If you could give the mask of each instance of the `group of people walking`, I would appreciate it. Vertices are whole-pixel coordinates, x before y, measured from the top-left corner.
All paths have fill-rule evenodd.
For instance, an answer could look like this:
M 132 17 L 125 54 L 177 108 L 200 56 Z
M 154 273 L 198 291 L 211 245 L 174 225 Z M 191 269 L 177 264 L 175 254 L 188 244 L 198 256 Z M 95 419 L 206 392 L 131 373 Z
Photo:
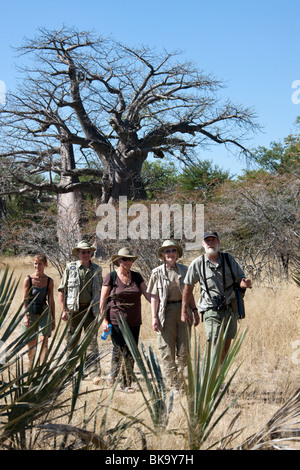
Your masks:
M 184 369 L 187 363 L 187 343 L 189 336 L 187 332 L 193 324 L 197 326 L 200 322 L 200 315 L 203 316 L 208 340 L 214 342 L 221 326 L 229 324 L 223 354 L 224 358 L 237 331 L 238 310 L 236 298 L 233 287 L 236 281 L 241 289 L 251 288 L 251 280 L 246 278 L 243 271 L 231 254 L 224 257 L 220 249 L 220 240 L 216 231 L 204 232 L 203 243 L 204 255 L 199 255 L 188 267 L 178 261 L 183 255 L 182 247 L 173 240 L 166 240 L 158 250 L 158 256 L 162 263 L 152 271 L 148 285 L 140 273 L 132 269 L 132 265 L 138 257 L 127 247 L 121 249 L 110 259 L 115 268 L 103 278 L 101 267 L 91 261 L 95 249 L 83 240 L 74 248 L 73 253 L 78 260 L 67 264 L 58 289 L 58 297 L 63 320 L 70 322 L 69 335 L 69 349 L 75 348 L 79 341 L 82 330 L 86 330 L 100 314 L 103 320 L 102 325 L 103 331 L 107 332 L 110 325 L 113 348 L 110 373 L 106 380 L 112 386 L 119 376 L 121 389 L 129 393 L 134 392 L 133 383 L 133 373 L 134 361 L 120 328 L 120 316 L 125 320 L 136 343 L 138 343 L 142 321 L 142 295 L 151 304 L 152 328 L 157 334 L 157 343 L 165 379 L 170 389 L 179 390 L 182 386 Z M 47 352 L 48 340 L 55 325 L 54 283 L 44 272 L 48 260 L 42 255 L 37 255 L 34 259 L 35 272 L 24 280 L 23 297 L 24 309 L 23 330 L 34 324 L 36 328 L 36 337 L 27 345 L 30 365 L 34 356 L 34 349 L 39 335 L 44 353 L 40 356 L 43 361 Z M 96 385 L 102 381 L 97 337 L 95 334 L 89 345 L 87 353 L 91 378 Z M 196 283 L 200 283 L 200 297 L 196 307 L 193 290 Z

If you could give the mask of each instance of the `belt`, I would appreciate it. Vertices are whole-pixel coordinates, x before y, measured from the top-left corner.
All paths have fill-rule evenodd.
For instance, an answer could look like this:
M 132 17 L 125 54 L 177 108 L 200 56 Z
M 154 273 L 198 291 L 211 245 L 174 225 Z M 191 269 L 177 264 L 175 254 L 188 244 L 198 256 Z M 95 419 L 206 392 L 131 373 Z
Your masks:
M 181 300 L 173 300 L 175 301 L 169 300 L 171 301 L 167 301 L 167 304 L 175 304 L 180 303 L 183 301 Z
M 80 303 L 79 306 L 80 311 L 82 309 L 88 308 L 90 305 L 90 303 Z

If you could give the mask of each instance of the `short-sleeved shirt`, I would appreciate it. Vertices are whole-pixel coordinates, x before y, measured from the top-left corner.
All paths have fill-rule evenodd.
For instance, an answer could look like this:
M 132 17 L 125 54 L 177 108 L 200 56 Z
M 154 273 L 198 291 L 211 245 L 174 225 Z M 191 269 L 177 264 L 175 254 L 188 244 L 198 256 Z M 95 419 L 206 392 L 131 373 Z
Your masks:
M 114 282 L 116 289 L 112 285 L 110 272 L 106 275 L 103 281 L 103 286 L 111 286 L 110 300 L 108 301 L 109 311 L 107 317 L 108 321 L 113 325 L 118 325 L 118 320 L 121 314 L 130 327 L 142 325 L 141 304 L 141 297 L 142 293 L 140 288 L 140 284 L 145 281 L 139 272 L 131 271 L 131 281 L 129 285 L 124 284 L 117 274 Z
M 166 264 L 163 263 L 152 270 L 150 279 L 148 283 L 147 292 L 153 295 L 157 295 L 159 299 L 158 314 L 158 318 L 162 329 L 166 318 L 166 309 L 168 301 L 178 301 L 182 299 L 182 293 L 184 289 L 184 280 L 188 267 L 180 263 L 176 263 L 175 269 L 167 270 Z
M 216 265 L 209 260 L 205 254 L 193 260 L 189 267 L 183 283 L 190 285 L 195 285 L 198 281 L 201 287 L 200 296 L 198 307 L 200 311 L 204 311 L 210 309 L 213 305 L 211 300 L 214 296 L 225 295 L 227 305 L 236 297 L 233 288 L 233 281 L 230 268 L 225 261 L 225 287 L 223 284 L 223 277 L 222 258 L 220 253 L 218 261 Z M 245 275 L 243 271 L 238 264 L 232 255 L 229 254 L 232 270 L 235 278 L 239 283 Z M 203 261 L 205 264 L 205 270 L 207 285 L 210 295 L 207 293 L 203 275 Z
M 165 270 L 166 274 L 169 280 L 167 296 L 168 301 L 177 301 L 182 299 L 182 295 L 180 287 L 180 276 L 179 271 L 177 265 L 174 266 L 176 267 L 169 269 L 166 265 Z M 153 295 L 158 295 L 157 278 L 152 275 L 148 284 L 147 292 Z

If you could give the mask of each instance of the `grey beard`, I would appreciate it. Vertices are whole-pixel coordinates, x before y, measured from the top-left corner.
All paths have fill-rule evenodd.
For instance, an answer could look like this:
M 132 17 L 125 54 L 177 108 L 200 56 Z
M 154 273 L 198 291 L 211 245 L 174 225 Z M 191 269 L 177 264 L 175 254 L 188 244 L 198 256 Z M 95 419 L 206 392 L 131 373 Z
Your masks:
M 209 248 L 205 248 L 206 255 L 207 254 L 217 254 L 219 250 L 217 249 L 219 248 L 215 249 L 210 247 Z

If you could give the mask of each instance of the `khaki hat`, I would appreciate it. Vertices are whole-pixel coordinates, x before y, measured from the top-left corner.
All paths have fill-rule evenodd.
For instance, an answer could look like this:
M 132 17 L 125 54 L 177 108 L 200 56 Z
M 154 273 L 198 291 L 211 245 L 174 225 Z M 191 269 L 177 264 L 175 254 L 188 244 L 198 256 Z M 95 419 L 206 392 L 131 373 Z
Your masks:
M 160 259 L 164 259 L 162 255 L 164 250 L 168 248 L 174 247 L 176 248 L 178 252 L 179 258 L 182 256 L 183 252 L 182 247 L 171 240 L 165 240 L 162 245 L 159 249 L 158 251 L 158 255 Z
M 133 262 L 134 261 L 139 257 L 137 256 L 132 255 L 132 254 L 129 248 L 125 247 L 119 250 L 117 254 L 113 255 L 111 258 L 111 262 L 114 264 L 116 264 L 117 260 L 124 257 L 125 258 L 131 258 Z
M 94 253 L 95 250 L 96 252 L 96 248 L 90 245 L 87 241 L 83 240 L 84 241 L 79 242 L 77 246 L 72 250 L 72 253 L 73 255 L 78 257 L 78 251 L 81 250 L 90 250 Z

